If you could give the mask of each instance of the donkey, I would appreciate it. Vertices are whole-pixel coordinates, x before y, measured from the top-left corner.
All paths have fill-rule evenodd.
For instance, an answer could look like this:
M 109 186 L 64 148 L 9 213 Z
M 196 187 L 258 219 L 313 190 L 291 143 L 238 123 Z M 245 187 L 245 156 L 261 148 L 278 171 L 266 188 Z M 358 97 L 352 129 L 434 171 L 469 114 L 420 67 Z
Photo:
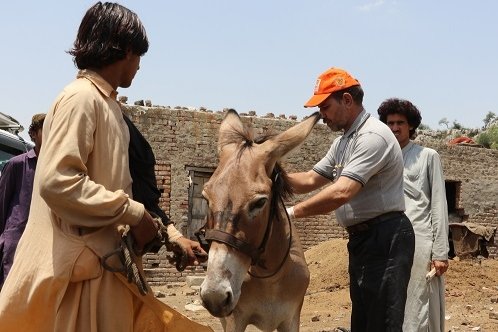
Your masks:
M 218 143 L 219 165 L 203 189 L 203 197 L 208 201 L 208 211 L 205 232 L 205 237 L 210 243 L 206 277 L 201 286 L 200 295 L 204 306 L 213 316 L 220 317 L 224 330 L 228 332 L 243 332 L 250 323 L 263 331 L 299 332 L 300 314 L 309 280 L 309 273 L 302 247 L 295 228 L 285 210 L 283 199 L 289 197 L 292 192 L 285 173 L 277 161 L 304 141 L 320 117 L 317 112 L 300 123 L 273 137 L 253 141 L 251 132 L 243 123 L 235 110 L 228 110 L 220 126 Z

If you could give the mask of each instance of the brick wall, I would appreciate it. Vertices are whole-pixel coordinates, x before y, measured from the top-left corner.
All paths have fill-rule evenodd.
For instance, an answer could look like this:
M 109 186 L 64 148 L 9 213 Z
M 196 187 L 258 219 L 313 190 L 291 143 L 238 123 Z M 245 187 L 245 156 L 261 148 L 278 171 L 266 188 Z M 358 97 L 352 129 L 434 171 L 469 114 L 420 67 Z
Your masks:
M 440 154 L 446 181 L 458 181 L 461 183 L 458 199 L 458 205 L 465 214 L 465 221 L 480 224 L 487 226 L 498 227 L 498 150 L 492 150 L 473 146 L 459 145 L 450 145 L 446 144 L 447 138 L 436 139 L 422 135 L 415 140 L 420 144 L 433 148 Z M 491 257 L 495 258 L 498 254 L 498 236 L 494 236 L 494 243 L 487 246 Z
M 156 170 L 159 187 L 162 192 L 160 205 L 170 216 L 179 230 L 185 231 L 188 218 L 188 193 L 189 181 L 186 167 L 216 168 L 217 162 L 217 152 L 216 148 L 218 129 L 223 117 L 221 112 L 180 108 L 131 106 L 123 105 L 124 110 L 134 122 L 150 143 L 156 156 L 157 163 Z M 468 216 L 468 221 L 489 225 L 498 226 L 498 170 L 498 151 L 480 148 L 463 146 L 447 146 L 444 141 L 421 136 L 417 139 L 420 144 L 433 148 L 440 153 L 446 180 L 459 181 L 461 190 L 458 196 L 458 204 Z M 282 163 L 283 167 L 289 172 L 310 170 L 325 154 L 336 135 L 321 123 L 316 126 L 303 144 L 296 150 L 290 153 Z M 305 249 L 332 238 L 346 237 L 343 228 L 338 225 L 333 214 L 328 216 L 322 216 L 300 220 L 296 224 L 302 242 Z M 145 266 L 149 281 L 155 284 L 183 280 L 186 274 L 203 273 L 203 268 L 191 269 L 179 274 L 167 261 L 162 251 L 159 255 L 146 255 Z M 286 119 L 284 115 L 275 118 L 271 113 L 264 117 L 252 116 L 241 114 L 243 122 L 253 127 L 257 135 L 269 132 L 281 132 L 296 124 L 296 120 Z M 302 200 L 305 196 L 296 195 L 294 202 Z

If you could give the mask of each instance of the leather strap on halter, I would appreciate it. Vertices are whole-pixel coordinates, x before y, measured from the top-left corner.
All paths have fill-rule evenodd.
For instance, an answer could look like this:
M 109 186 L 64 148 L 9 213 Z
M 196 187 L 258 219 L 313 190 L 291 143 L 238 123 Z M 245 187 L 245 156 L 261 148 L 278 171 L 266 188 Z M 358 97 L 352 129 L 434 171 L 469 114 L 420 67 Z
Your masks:
M 256 265 L 258 262 L 261 255 L 265 250 L 273 224 L 274 217 L 279 218 L 278 209 L 278 203 L 279 201 L 276 193 L 275 184 L 280 174 L 279 172 L 275 172 L 272 181 L 272 198 L 270 210 L 270 213 L 262 241 L 259 247 L 257 248 L 229 233 L 219 229 L 205 229 L 205 239 L 208 241 L 214 241 L 224 243 L 245 254 L 251 258 L 251 265 Z
M 220 242 L 228 245 L 240 251 L 250 257 L 253 265 L 257 263 L 259 257 L 262 251 L 261 248 L 255 248 L 250 244 L 240 239 L 229 233 L 222 230 L 216 229 L 207 229 L 205 235 L 206 240 Z

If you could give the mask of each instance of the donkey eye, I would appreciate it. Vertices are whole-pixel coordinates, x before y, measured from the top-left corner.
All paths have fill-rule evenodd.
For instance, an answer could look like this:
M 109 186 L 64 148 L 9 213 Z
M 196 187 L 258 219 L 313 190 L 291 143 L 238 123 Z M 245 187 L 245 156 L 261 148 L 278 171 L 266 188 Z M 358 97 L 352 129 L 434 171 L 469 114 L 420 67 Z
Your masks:
M 261 198 L 256 201 L 252 203 L 251 202 L 250 209 L 252 210 L 259 209 L 263 207 L 266 203 L 268 199 L 266 198 Z

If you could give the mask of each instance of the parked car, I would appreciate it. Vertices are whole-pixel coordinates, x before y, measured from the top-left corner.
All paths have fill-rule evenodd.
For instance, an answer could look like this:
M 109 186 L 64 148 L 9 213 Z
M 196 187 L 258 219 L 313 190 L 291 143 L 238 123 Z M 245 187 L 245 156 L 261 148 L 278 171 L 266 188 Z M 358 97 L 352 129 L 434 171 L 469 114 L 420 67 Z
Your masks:
M 34 147 L 34 144 L 25 140 L 17 134 L 24 129 L 23 128 L 18 121 L 11 117 L 5 114 L 0 112 L 0 173 L 3 168 L 5 164 L 8 160 L 14 156 L 21 154 L 29 150 Z

